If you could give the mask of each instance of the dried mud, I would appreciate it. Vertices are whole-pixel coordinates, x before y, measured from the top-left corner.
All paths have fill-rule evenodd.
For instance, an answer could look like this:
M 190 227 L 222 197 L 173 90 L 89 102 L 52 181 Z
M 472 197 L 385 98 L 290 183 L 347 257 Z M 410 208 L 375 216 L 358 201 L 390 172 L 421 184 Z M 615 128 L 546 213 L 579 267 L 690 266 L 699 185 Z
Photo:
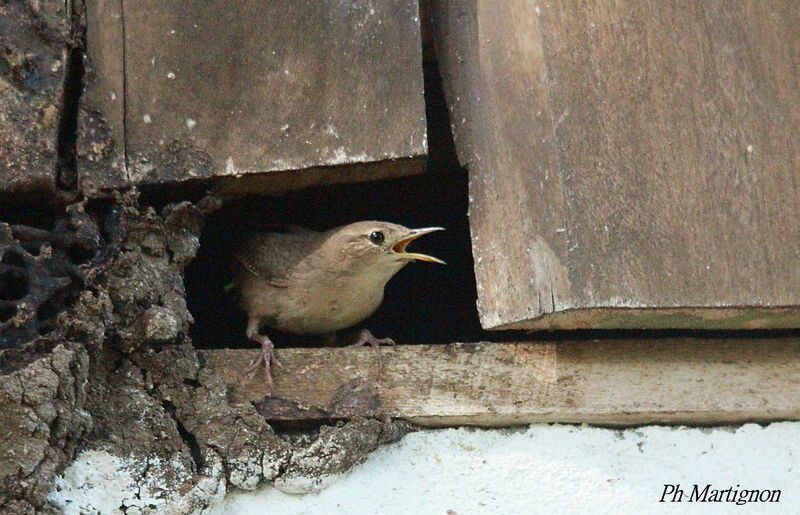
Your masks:
M 289 493 L 319 490 L 362 460 L 381 443 L 398 439 L 409 427 L 398 423 L 359 419 L 292 438 L 276 434 L 252 405 L 232 402 L 222 381 L 204 368 L 186 333 L 193 319 L 186 306 L 182 271 L 198 250 L 204 216 L 219 205 L 211 196 L 195 205 L 187 202 L 168 206 L 158 213 L 153 208 L 137 208 L 135 196 L 127 195 L 104 213 L 115 221 L 96 258 L 82 267 L 86 283 L 75 304 L 60 314 L 56 331 L 2 352 L 5 365 L 0 380 L 0 433 L 7 444 L 0 454 L 0 510 L 15 513 L 58 511 L 59 507 L 46 501 L 55 478 L 79 452 L 103 452 L 120 459 L 119 466 L 136 479 L 138 495 L 128 496 L 119 510 L 140 513 L 192 513 L 210 506 L 229 488 L 253 489 L 267 480 Z

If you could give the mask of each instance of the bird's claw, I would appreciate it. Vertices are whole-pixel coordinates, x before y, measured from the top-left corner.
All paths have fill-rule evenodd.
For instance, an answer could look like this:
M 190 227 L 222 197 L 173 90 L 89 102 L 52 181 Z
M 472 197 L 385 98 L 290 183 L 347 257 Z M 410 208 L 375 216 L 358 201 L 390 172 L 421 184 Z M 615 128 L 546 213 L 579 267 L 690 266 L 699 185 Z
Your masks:
M 393 346 L 397 344 L 390 338 L 377 338 L 367 329 L 362 329 L 358 334 L 355 341 L 346 347 L 356 347 L 368 344 L 374 347 L 381 345 L 388 345 Z
M 363 346 L 361 345 L 369 344 L 375 351 L 379 372 L 382 372 L 383 368 L 383 363 L 379 345 L 389 345 L 393 346 L 397 344 L 390 338 L 377 338 L 367 329 L 362 329 L 358 334 L 354 343 L 348 345 L 348 347 Z
M 270 385 L 272 382 L 272 366 L 278 367 L 282 366 L 276 355 L 273 344 L 269 338 L 263 335 L 254 335 L 251 339 L 261 344 L 261 349 L 257 357 L 252 360 L 248 366 L 247 370 L 248 374 L 253 372 L 263 363 L 266 376 Z

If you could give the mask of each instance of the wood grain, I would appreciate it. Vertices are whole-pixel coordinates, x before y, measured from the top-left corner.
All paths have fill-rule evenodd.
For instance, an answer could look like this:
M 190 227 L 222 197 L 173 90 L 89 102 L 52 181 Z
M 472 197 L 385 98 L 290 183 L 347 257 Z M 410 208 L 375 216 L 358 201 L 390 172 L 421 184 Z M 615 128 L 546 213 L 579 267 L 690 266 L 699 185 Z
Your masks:
M 371 2 L 266 1 L 229 3 L 216 1 L 161 2 L 153 0 L 121 0 L 124 31 L 124 56 L 126 181 L 131 184 L 148 184 L 225 177 L 224 189 L 231 191 L 274 191 L 347 180 L 367 180 L 421 172 L 427 148 L 419 16 L 417 1 Z M 99 41 L 114 40 L 107 48 L 119 48 L 117 27 L 101 25 Z M 102 13 L 106 0 L 89 0 L 89 15 Z M 352 171 L 358 165 L 391 162 L 384 175 L 382 167 L 373 166 L 363 173 Z M 117 69 L 98 70 L 109 81 L 117 80 Z M 340 165 L 349 166 L 352 172 L 342 173 Z M 294 171 L 295 180 L 287 179 L 288 171 Z
M 437 49 L 459 157 L 470 170 L 470 210 L 481 319 L 484 328 L 682 327 L 723 328 L 800 326 L 800 44 L 800 4 L 790 0 L 694 0 L 686 2 L 508 1 L 443 0 L 435 3 Z
M 34 2 L 0 2 L 0 141 L 0 211 L 10 203 L 26 203 L 40 201 L 52 197 L 56 190 L 56 168 L 59 156 L 57 146 L 59 120 L 64 108 L 63 101 L 68 52 L 72 43 L 69 29 L 70 13 L 65 2 L 43 0 Z
M 91 193 L 107 189 L 128 186 L 125 150 L 125 102 L 123 0 L 86 0 L 86 36 L 87 54 L 85 83 L 86 88 L 81 98 L 82 109 L 79 114 L 78 171 L 80 187 L 83 191 Z
M 501 426 L 539 422 L 588 423 L 610 425 L 664 423 L 709 424 L 800 419 L 800 338 L 700 339 L 683 338 L 551 343 L 490 343 L 398 346 L 383 349 L 384 371 L 379 375 L 371 348 L 281 349 L 278 354 L 283 366 L 276 371 L 272 392 L 261 374 L 253 378 L 243 372 L 258 350 L 201 350 L 207 373 L 218 375 L 229 385 L 231 397 L 239 401 L 253 401 L 269 420 L 283 423 L 357 416 L 391 416 L 430 426 L 462 425 Z

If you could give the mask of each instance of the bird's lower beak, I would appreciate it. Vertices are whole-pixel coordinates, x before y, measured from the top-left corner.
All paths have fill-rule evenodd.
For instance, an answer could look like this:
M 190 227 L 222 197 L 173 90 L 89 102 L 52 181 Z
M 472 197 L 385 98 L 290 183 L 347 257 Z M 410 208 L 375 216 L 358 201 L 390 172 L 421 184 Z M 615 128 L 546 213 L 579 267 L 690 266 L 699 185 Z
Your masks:
M 392 251 L 399 257 L 403 259 L 414 260 L 418 260 L 442 264 L 446 264 L 444 261 L 429 255 L 418 253 L 412 253 L 406 252 L 406 247 L 414 240 L 426 234 L 437 231 L 444 230 L 442 227 L 430 227 L 428 228 L 414 229 L 410 231 L 408 235 L 395 243 L 392 247 Z

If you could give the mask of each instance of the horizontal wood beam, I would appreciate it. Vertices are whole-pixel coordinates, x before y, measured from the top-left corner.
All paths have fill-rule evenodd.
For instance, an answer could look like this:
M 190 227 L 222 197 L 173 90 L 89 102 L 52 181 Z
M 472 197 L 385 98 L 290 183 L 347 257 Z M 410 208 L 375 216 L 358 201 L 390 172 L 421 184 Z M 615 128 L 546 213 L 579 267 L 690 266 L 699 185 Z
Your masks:
M 254 377 L 243 372 L 257 350 L 202 350 L 209 372 L 220 376 L 229 386 L 229 393 L 236 401 L 253 401 L 270 422 L 298 422 L 358 416 L 386 416 L 400 418 L 425 426 L 473 425 L 502 426 L 540 422 L 586 423 L 609 425 L 632 425 L 656 423 L 711 424 L 800 419 L 800 338 L 718 339 L 684 338 L 561 342 L 483 343 L 438 345 L 414 345 L 382 348 L 384 368 L 380 375 L 371 348 L 292 348 L 278 351 L 282 367 L 275 371 L 272 392 L 260 372 Z

